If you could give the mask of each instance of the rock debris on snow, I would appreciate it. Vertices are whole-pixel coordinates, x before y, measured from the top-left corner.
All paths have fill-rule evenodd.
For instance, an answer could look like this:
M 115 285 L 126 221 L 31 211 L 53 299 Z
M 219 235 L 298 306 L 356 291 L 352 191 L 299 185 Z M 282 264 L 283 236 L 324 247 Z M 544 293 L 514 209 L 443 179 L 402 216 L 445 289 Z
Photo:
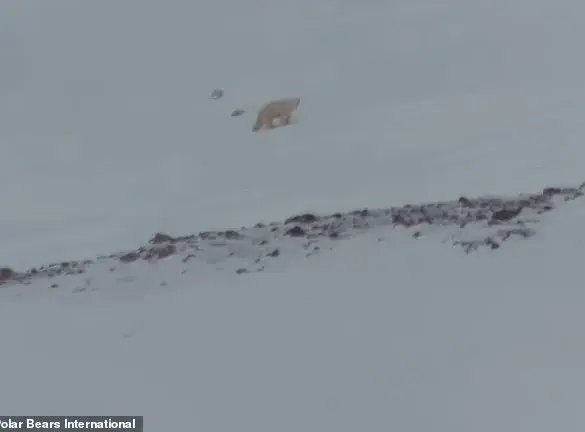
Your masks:
M 243 227 L 237 230 L 209 231 L 175 237 L 165 233 L 157 233 L 143 246 L 135 250 L 114 253 L 91 260 L 73 261 L 54 263 L 20 272 L 7 268 L 0 268 L 0 284 L 19 283 L 28 283 L 35 279 L 86 274 L 97 263 L 108 266 L 111 272 L 115 272 L 120 266 L 133 265 L 138 262 L 155 263 L 177 257 L 183 265 L 203 263 L 240 274 L 264 271 L 269 262 L 271 266 L 294 254 L 307 257 L 328 248 L 333 249 L 336 242 L 376 229 L 378 241 L 382 241 L 395 229 L 412 230 L 413 241 L 419 241 L 428 236 L 439 235 L 443 242 L 460 247 L 466 254 L 482 249 L 496 251 L 511 239 L 527 239 L 537 234 L 535 227 L 541 214 L 552 210 L 560 204 L 584 196 L 585 183 L 577 187 L 547 187 L 539 193 L 505 197 L 460 197 L 456 200 L 378 209 L 362 209 L 328 215 L 305 213 L 287 218 L 284 222 L 258 223 L 252 227 Z
M 222 98 L 224 94 L 224 90 L 220 88 L 218 88 L 213 90 L 209 98 L 211 99 L 215 99 L 216 100 Z

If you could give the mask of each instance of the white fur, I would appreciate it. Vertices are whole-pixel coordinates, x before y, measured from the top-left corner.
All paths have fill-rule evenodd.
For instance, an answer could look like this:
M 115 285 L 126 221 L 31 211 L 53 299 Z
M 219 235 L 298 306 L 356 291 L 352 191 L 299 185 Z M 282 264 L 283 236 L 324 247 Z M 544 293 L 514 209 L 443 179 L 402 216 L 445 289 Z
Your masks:
M 265 126 L 270 129 L 274 127 L 274 120 L 278 119 L 279 121 L 278 125 L 281 126 L 290 124 L 290 120 L 293 113 L 298 107 L 300 103 L 300 98 L 288 98 L 273 101 L 266 103 L 259 111 L 256 122 L 253 127 L 253 131 L 257 131 Z

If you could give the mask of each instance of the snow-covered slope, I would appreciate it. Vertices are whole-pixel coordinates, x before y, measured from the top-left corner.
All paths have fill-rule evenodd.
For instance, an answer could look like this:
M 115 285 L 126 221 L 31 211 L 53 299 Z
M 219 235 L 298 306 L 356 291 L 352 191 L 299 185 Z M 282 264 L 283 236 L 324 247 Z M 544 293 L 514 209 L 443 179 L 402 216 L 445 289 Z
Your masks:
M 286 269 L 291 259 L 302 257 L 308 258 L 316 254 L 335 249 L 338 243 L 362 235 L 375 233 L 378 241 L 393 241 L 395 231 L 407 230 L 413 239 L 432 238 L 448 246 L 457 246 L 469 253 L 485 248 L 496 250 L 511 240 L 532 238 L 541 227 L 540 223 L 550 221 L 550 215 L 565 204 L 576 199 L 583 199 L 585 188 L 584 183 L 577 187 L 548 187 L 537 193 L 514 196 L 487 196 L 476 198 L 460 197 L 456 200 L 378 209 L 363 209 L 334 213 L 329 215 L 306 213 L 292 216 L 281 222 L 258 223 L 253 226 L 234 229 L 208 231 L 178 236 L 157 232 L 145 245 L 133 250 L 118 251 L 96 257 L 50 263 L 20 271 L 5 267 L 0 269 L 0 284 L 45 284 L 53 288 L 72 289 L 74 293 L 87 290 L 96 279 L 107 284 L 125 282 L 144 283 L 144 264 L 161 264 L 174 268 L 177 273 L 200 272 L 202 266 L 220 271 L 234 271 L 238 274 L 281 271 Z M 153 278 L 159 278 L 162 286 L 168 283 L 155 265 L 154 273 L 150 270 L 146 276 L 151 283 Z
M 175 234 L 253 224 L 261 220 L 278 220 L 303 211 L 328 212 L 452 199 L 454 195 L 513 194 L 535 190 L 546 184 L 575 184 L 583 181 L 581 163 L 585 133 L 585 59 L 581 54 L 585 31 L 581 21 L 585 6 L 575 1 L 494 0 L 486 4 L 461 0 L 409 0 L 348 2 L 343 0 L 251 1 L 204 0 L 195 2 L 140 0 L 21 2 L 9 0 L 0 4 L 0 139 L 2 146 L 0 240 L 0 263 L 18 268 L 138 246 L 156 230 Z M 267 100 L 289 95 L 302 98 L 296 125 L 267 133 L 251 133 L 256 109 Z M 215 101 L 208 98 L 214 87 L 224 87 L 225 97 Z M 243 117 L 229 117 L 237 107 L 247 110 Z
M 555 431 L 580 432 L 585 426 L 583 403 L 585 352 L 582 334 L 585 302 L 583 260 L 585 200 L 574 200 L 550 214 L 555 217 L 532 240 L 512 243 L 498 250 L 467 255 L 427 238 L 414 241 L 406 230 L 396 230 L 389 241 L 378 242 L 374 232 L 338 244 L 336 250 L 307 259 L 290 259 L 287 272 L 239 274 L 200 270 L 181 274 L 171 267 L 145 265 L 142 283 L 111 284 L 96 280 L 83 292 L 27 286 L 8 287 L 0 291 L 0 338 L 3 342 L 2 387 L 0 402 L 3 412 L 24 415 L 80 412 L 98 414 L 143 413 L 148 430 L 183 430 L 212 432 L 381 431 Z M 160 287 L 161 272 L 169 284 Z
M 205 0 L 194 2 L 139 0 L 81 2 L 76 0 L 27 1 L 0 1 L 0 200 L 0 338 L 3 344 L 0 405 L 10 415 L 75 413 L 144 415 L 148 430 L 221 432 L 428 431 L 462 432 L 583 430 L 585 347 L 582 342 L 584 217 L 585 59 L 582 54 L 584 4 L 570 0 L 415 1 L 277 0 Z M 294 125 L 258 133 L 251 132 L 257 110 L 267 99 L 301 97 Z M 223 98 L 209 98 L 215 88 L 224 88 Z

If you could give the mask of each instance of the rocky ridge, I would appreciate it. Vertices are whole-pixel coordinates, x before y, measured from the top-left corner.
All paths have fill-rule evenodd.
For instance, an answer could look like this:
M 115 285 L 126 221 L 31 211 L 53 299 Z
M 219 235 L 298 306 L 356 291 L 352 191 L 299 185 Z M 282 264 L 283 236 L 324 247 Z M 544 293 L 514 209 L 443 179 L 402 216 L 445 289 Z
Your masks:
M 584 183 L 577 187 L 548 187 L 536 194 L 523 194 L 512 197 L 493 197 L 487 196 L 475 198 L 461 197 L 456 200 L 378 209 L 364 209 L 326 215 L 307 213 L 293 216 L 282 222 L 259 223 L 252 227 L 243 227 L 237 230 L 215 231 L 204 231 L 197 234 L 175 237 L 162 233 L 155 234 L 147 244 L 135 250 L 119 252 L 87 260 L 53 263 L 21 272 L 8 268 L 0 268 L 0 284 L 27 283 L 40 278 L 53 278 L 60 276 L 83 275 L 96 263 L 107 263 L 114 272 L 118 267 L 141 261 L 151 263 L 172 258 L 181 260 L 185 267 L 191 262 L 202 262 L 214 266 L 219 270 L 232 270 L 239 274 L 262 271 L 266 268 L 267 264 L 292 253 L 310 256 L 323 250 L 334 248 L 334 243 L 377 228 L 380 235 L 377 240 L 383 241 L 388 230 L 405 229 L 411 232 L 414 240 L 439 231 L 443 234 L 443 242 L 461 247 L 466 254 L 480 249 L 497 250 L 511 239 L 526 239 L 536 234 L 536 226 L 542 213 L 549 212 L 563 203 L 584 196 L 585 187 Z

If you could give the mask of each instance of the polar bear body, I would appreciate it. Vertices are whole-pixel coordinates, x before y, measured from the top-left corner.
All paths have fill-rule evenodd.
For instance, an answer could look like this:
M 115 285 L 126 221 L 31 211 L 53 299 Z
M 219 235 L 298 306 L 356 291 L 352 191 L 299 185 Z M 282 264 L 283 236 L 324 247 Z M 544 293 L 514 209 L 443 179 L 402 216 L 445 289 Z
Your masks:
M 256 122 L 253 127 L 253 131 L 258 131 L 264 126 L 270 129 L 274 127 L 274 120 L 278 118 L 280 126 L 289 124 L 292 114 L 298 107 L 300 103 L 300 98 L 287 98 L 269 102 L 260 109 Z

